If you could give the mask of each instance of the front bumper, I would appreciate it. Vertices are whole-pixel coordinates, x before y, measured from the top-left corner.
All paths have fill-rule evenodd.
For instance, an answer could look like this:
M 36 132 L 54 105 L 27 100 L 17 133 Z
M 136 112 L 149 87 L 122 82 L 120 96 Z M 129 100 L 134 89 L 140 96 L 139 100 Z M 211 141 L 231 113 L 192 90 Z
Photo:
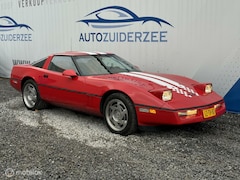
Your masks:
M 226 112 L 226 108 L 223 100 L 221 101 L 199 107 L 186 108 L 178 109 L 168 109 L 152 107 L 149 107 L 138 105 L 135 106 L 138 119 L 138 125 L 141 126 L 147 126 L 164 125 L 162 124 L 169 125 L 179 125 L 188 124 L 207 121 L 214 119 L 220 116 Z M 188 115 L 184 115 L 183 111 L 184 112 L 195 112 L 196 109 L 196 114 L 194 113 L 188 113 Z M 209 111 L 210 113 L 207 112 Z

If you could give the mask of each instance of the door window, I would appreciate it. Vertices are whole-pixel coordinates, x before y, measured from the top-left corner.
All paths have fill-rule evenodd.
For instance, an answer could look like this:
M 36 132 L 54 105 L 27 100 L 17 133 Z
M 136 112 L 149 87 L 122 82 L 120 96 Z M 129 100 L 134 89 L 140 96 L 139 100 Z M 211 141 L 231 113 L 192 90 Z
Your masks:
M 71 69 L 75 71 L 76 73 L 78 72 L 74 63 L 73 62 L 72 58 L 68 56 L 54 56 L 48 68 L 50 70 L 58 72 L 63 72 L 64 70 Z

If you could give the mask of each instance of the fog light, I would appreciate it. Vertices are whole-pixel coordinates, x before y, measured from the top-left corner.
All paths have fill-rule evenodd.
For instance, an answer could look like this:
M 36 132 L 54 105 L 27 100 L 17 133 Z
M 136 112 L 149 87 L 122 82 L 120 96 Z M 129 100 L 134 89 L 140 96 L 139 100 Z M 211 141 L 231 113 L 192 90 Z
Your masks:
M 221 107 L 221 104 L 216 104 L 215 106 L 214 104 L 214 109 L 217 109 Z
M 196 115 L 197 113 L 197 109 L 193 109 L 195 110 L 190 110 L 179 112 L 178 113 L 179 116 L 187 116 Z

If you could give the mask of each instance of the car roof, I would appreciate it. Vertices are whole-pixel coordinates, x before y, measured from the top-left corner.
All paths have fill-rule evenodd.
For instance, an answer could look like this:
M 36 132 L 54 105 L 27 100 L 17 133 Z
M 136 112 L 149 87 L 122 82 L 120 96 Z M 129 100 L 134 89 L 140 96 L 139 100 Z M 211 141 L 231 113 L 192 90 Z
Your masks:
M 107 54 L 111 54 L 113 53 L 99 52 L 92 52 L 78 51 L 67 51 L 65 52 L 52 54 L 55 56 L 55 55 L 70 56 L 77 56 L 92 55 L 102 55 Z

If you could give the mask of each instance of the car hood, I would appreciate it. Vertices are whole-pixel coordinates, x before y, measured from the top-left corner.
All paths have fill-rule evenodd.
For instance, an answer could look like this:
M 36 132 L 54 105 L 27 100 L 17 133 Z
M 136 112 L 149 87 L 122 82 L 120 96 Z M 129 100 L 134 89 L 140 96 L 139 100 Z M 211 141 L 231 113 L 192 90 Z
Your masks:
M 153 106 L 160 107 L 164 106 L 165 108 L 172 109 L 182 109 L 186 108 L 199 107 L 203 105 L 212 104 L 222 100 L 221 96 L 214 92 L 206 94 L 203 87 L 200 91 L 199 89 L 199 85 L 204 85 L 207 83 L 200 83 L 196 81 L 189 78 L 177 75 L 169 74 L 158 74 L 143 72 L 125 72 L 121 73 L 106 75 L 91 77 L 95 79 L 95 83 L 100 83 L 101 80 L 103 80 L 112 88 L 116 89 L 120 89 L 129 93 L 136 96 L 135 99 L 132 95 L 131 97 L 136 104 L 144 104 L 148 106 Z M 173 94 L 173 100 L 165 102 L 159 101 L 159 98 L 149 100 L 150 97 L 149 94 L 143 92 L 148 92 L 154 94 L 160 92 L 165 89 L 171 89 Z M 138 91 L 138 93 L 135 92 Z
M 123 73 L 113 74 L 106 77 L 105 78 L 117 81 L 125 82 L 126 83 L 146 89 L 148 91 L 161 88 L 165 88 L 170 89 L 173 91 L 188 95 L 190 94 L 195 95 L 197 94 L 193 87 L 195 85 L 199 83 L 193 80 L 182 76 L 167 74 L 157 74 L 142 72 L 125 72 Z

